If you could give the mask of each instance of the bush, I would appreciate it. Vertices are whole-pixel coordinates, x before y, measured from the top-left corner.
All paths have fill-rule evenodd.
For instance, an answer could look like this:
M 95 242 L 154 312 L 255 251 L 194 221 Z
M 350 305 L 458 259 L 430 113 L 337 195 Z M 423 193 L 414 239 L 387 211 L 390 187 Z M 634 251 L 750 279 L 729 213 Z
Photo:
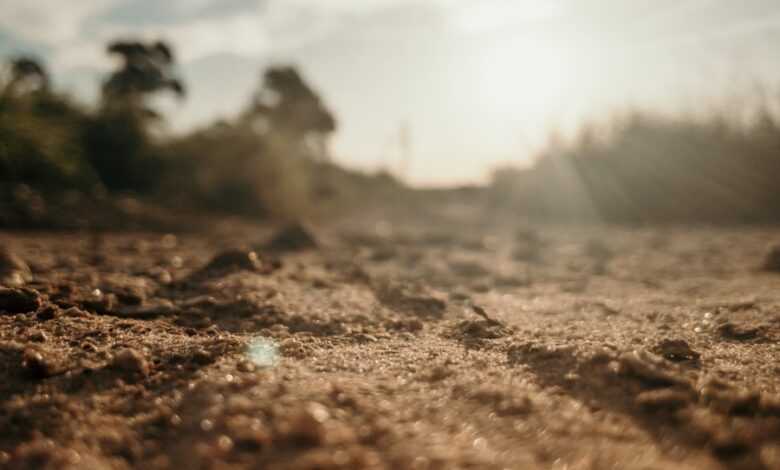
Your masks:
M 53 221 L 53 213 L 63 213 L 59 203 L 66 200 L 81 204 L 93 197 L 104 214 L 123 214 L 122 210 L 114 210 L 111 205 L 122 198 L 143 199 L 157 206 L 196 211 L 209 210 L 261 217 L 297 219 L 308 215 L 313 201 L 324 211 L 354 206 L 356 201 L 366 202 L 366 194 L 380 200 L 392 199 L 401 185 L 387 175 L 370 176 L 344 170 L 327 161 L 326 137 L 335 130 L 335 119 L 294 68 L 270 69 L 258 95 L 266 98 L 280 94 L 279 101 L 255 101 L 231 123 L 222 122 L 178 138 L 155 139 L 155 126 L 162 119 L 149 104 L 150 95 L 168 89 L 183 98 L 184 86 L 173 74 L 173 55 L 165 43 L 118 42 L 110 44 L 109 51 L 123 57 L 122 65 L 105 82 L 99 108 L 87 112 L 66 96 L 52 92 L 44 69 L 36 61 L 22 60 L 14 75 L 0 83 L 0 183 L 0 222 L 25 227 L 68 226 L 68 220 Z
M 90 187 L 98 183 L 97 176 L 86 160 L 81 140 L 80 130 L 85 114 L 65 98 L 53 95 L 38 94 L 18 99 L 5 99 L 0 107 L 0 181 L 7 183 L 20 182 L 45 189 L 83 187 Z
M 116 191 L 133 191 L 147 194 L 158 186 L 163 168 L 159 152 L 150 141 L 146 127 L 145 117 L 131 110 L 104 110 L 85 121 L 82 132 L 83 144 L 88 161 L 108 190 Z
M 163 185 L 163 191 L 171 197 L 183 194 L 210 209 L 261 217 L 292 218 L 306 213 L 310 202 L 309 177 L 311 163 L 304 159 L 294 158 L 287 154 L 287 147 L 255 132 L 247 126 L 221 123 L 172 142 L 166 147 L 168 175 Z
M 651 222 L 695 222 L 712 223 L 755 222 L 780 222 L 780 206 L 776 205 L 777 191 L 780 184 L 780 126 L 763 111 L 751 122 L 742 126 L 718 115 L 699 121 L 689 118 L 669 118 L 638 112 L 615 118 L 600 135 L 588 126 L 570 141 L 555 139 L 541 152 L 532 168 L 519 171 L 513 176 L 505 170 L 497 175 L 491 188 L 494 195 L 513 207 L 538 218 L 557 220 L 595 220 L 632 223 Z

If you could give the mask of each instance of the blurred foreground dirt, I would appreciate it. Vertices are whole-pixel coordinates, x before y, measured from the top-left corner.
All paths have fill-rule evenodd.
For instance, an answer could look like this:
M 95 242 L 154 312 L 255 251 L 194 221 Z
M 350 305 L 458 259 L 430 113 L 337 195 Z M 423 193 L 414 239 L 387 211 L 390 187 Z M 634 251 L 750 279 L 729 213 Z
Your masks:
M 780 275 L 764 269 L 769 249 L 780 240 L 780 229 L 648 229 L 524 226 L 509 224 L 437 224 L 435 231 L 418 224 L 363 220 L 309 229 L 316 241 L 297 229 L 274 239 L 271 227 L 241 227 L 204 235 L 0 233 L 0 277 L 6 288 L 0 289 L 0 467 L 13 469 L 204 468 L 322 469 L 375 468 L 420 469 L 780 469 Z

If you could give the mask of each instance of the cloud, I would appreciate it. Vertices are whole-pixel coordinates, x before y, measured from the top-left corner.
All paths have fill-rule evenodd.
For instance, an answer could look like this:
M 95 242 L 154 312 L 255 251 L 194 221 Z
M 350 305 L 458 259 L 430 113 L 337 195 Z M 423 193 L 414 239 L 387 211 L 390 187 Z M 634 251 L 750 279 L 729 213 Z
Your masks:
M 41 44 L 21 39 L 10 32 L 0 27 L 0 58 L 18 54 L 33 55 L 41 58 L 45 58 L 49 52 L 49 48 Z
M 4 0 L 0 9 L 0 28 L 19 40 L 42 45 L 51 49 L 50 59 L 55 65 L 64 67 L 105 66 L 104 43 L 114 38 L 125 36 L 164 37 L 178 48 L 182 61 L 194 60 L 216 53 L 227 52 L 248 56 L 274 53 L 282 55 L 289 51 L 340 32 L 346 24 L 353 25 L 386 9 L 424 6 L 434 8 L 463 3 L 463 0 L 310 0 L 80 0 L 66 3 L 61 0 Z
M 119 0 L 81 0 L 65 4 L 59 0 L 5 0 L 0 7 L 0 29 L 5 30 L 9 36 L 15 38 L 19 50 L 45 51 L 44 57 L 53 69 L 61 68 L 64 64 L 75 67 L 86 65 L 95 66 L 99 64 L 103 45 L 90 43 L 90 34 L 85 27 L 89 19 L 116 4 Z
M 12 32 L 16 36 L 25 40 L 50 45 L 55 45 L 69 42 L 78 38 L 82 33 L 83 22 L 91 16 L 115 4 L 118 0 L 82 0 L 64 3 L 60 0 L 39 0 L 35 1 L 21 0 L 5 0 L 0 8 L 0 27 Z
M 470 34 L 475 34 L 503 29 L 537 21 L 546 20 L 562 16 L 566 10 L 564 4 L 559 0 L 549 0 L 542 2 L 531 0 L 484 0 L 477 2 L 471 2 L 452 8 L 451 17 L 454 26 L 464 32 Z
M 133 26 L 162 25 L 185 22 L 196 19 L 215 18 L 229 16 L 239 13 L 249 13 L 256 12 L 266 4 L 266 0 L 168 0 L 164 1 L 154 0 L 121 0 L 121 2 L 94 18 L 95 23 L 104 23 Z
M 229 51 L 235 54 L 251 56 L 267 52 L 270 43 L 266 26 L 258 15 L 243 14 L 216 18 L 205 18 L 162 26 L 150 25 L 140 27 L 124 25 L 104 25 L 97 33 L 98 43 L 103 44 L 113 38 L 124 37 L 145 37 L 151 39 L 164 38 L 174 45 L 180 61 L 185 62 L 195 60 L 212 54 Z

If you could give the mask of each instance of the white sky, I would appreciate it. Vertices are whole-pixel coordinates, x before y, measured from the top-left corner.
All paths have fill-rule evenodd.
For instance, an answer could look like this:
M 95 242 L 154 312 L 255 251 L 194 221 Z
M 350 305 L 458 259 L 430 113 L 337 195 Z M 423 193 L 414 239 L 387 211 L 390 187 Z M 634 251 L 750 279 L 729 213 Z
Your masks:
M 336 160 L 357 167 L 399 169 L 398 130 L 405 121 L 411 130 L 414 157 L 406 176 L 416 184 L 448 184 L 479 181 L 499 162 L 524 163 L 553 127 L 571 128 L 586 117 L 603 117 L 613 110 L 631 104 L 660 109 L 701 109 L 715 97 L 747 85 L 751 80 L 770 81 L 780 74 L 780 61 L 776 55 L 780 41 L 780 2 L 773 0 L 386 0 L 53 0 L 1 0 L 0 5 L 0 55 L 22 52 L 36 52 L 48 62 L 59 85 L 86 98 L 94 97 L 102 77 L 112 64 L 102 51 L 106 40 L 131 35 L 167 38 L 176 48 L 191 95 L 184 105 L 167 107 L 173 129 L 181 130 L 235 113 L 249 96 L 264 65 L 280 61 L 296 63 L 338 115 L 341 127 L 333 143 Z

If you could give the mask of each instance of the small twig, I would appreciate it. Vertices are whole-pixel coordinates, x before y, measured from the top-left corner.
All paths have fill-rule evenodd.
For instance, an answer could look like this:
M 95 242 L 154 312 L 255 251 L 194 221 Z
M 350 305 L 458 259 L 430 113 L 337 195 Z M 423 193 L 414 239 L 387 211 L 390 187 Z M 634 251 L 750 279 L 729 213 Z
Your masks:
M 485 310 L 485 309 L 480 306 L 475 304 L 471 304 L 471 307 L 474 312 L 475 313 L 483 318 L 487 321 L 492 324 L 503 326 L 503 323 L 490 317 Z

